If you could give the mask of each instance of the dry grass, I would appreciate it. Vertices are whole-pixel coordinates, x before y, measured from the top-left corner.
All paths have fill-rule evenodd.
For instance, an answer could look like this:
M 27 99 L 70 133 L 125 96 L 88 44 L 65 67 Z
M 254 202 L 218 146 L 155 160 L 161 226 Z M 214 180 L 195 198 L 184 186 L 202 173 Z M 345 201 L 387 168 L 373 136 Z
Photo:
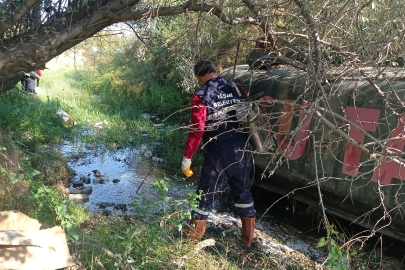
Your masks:
M 39 155 L 31 159 L 32 165 L 34 167 L 42 173 L 42 177 L 45 185 L 57 187 L 66 187 L 70 184 L 70 179 L 72 178 L 74 173 L 67 165 L 65 158 L 61 156 L 58 152 L 50 151 L 46 151 L 48 152 L 43 152 Z
M 0 210 L 19 210 L 23 212 L 29 211 L 30 205 L 22 200 L 29 197 L 30 193 L 29 188 L 31 184 L 27 181 L 20 181 L 14 184 L 8 178 L 13 175 L 16 170 L 21 170 L 21 159 L 22 153 L 20 153 L 10 139 L 1 133 L 0 134 L 0 146 L 4 147 L 7 149 L 0 152 Z M 41 172 L 40 176 L 46 185 L 55 187 L 57 189 L 62 191 L 68 185 L 73 173 L 67 165 L 65 160 L 57 153 L 50 151 L 30 158 L 32 167 Z
M 19 157 L 18 152 L 12 142 L 7 137 L 0 133 L 0 146 L 4 147 L 7 149 L 0 152 L 0 170 L 0 210 L 9 210 L 17 208 L 17 202 L 16 198 L 23 198 L 27 196 L 28 192 L 28 184 L 25 182 L 20 182 L 13 184 L 9 181 L 9 177 L 13 174 L 14 171 L 20 169 Z
M 8 171 L 12 171 L 20 167 L 19 166 L 18 154 L 11 140 L 6 137 L 1 133 L 0 134 L 0 146 L 2 146 L 6 148 L 6 150 L 1 151 L 0 154 L 0 166 Z

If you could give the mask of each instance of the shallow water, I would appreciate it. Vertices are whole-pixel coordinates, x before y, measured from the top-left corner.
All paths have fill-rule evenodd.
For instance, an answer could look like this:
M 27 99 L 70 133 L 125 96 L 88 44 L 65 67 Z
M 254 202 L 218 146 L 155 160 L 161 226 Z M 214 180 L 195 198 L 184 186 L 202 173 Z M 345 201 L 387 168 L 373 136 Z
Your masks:
M 76 174 L 72 181 L 79 181 L 81 176 L 89 176 L 91 180 L 91 184 L 84 184 L 84 187 L 92 186 L 93 190 L 88 202 L 82 204 L 92 211 L 100 210 L 100 203 L 129 204 L 134 201 L 134 197 L 141 197 L 145 199 L 154 200 L 158 199 L 158 195 L 156 191 L 152 189 L 152 185 L 156 180 L 164 177 L 160 163 L 156 163 L 156 158 L 148 158 L 144 156 L 145 152 L 149 151 L 144 145 L 141 149 L 121 148 L 109 149 L 105 147 L 96 147 L 87 144 L 66 142 L 59 146 L 62 154 L 70 158 L 68 165 Z M 99 178 L 94 176 L 93 170 L 98 170 L 103 177 Z M 112 211 L 114 207 L 110 206 L 105 209 Z M 113 182 L 114 179 L 119 179 L 118 183 Z M 99 183 L 101 178 L 103 183 Z M 129 209 L 130 213 L 134 209 Z M 136 192 L 141 185 L 137 194 Z M 156 166 L 152 169 L 155 164 Z

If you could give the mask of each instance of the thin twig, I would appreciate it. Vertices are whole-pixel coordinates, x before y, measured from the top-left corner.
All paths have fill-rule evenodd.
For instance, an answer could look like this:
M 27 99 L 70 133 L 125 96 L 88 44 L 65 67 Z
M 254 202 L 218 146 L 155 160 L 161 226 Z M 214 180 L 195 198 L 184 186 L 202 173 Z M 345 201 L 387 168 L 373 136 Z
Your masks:
M 316 151 L 316 145 L 315 136 L 312 134 L 311 136 L 313 143 L 314 158 L 315 176 L 317 184 L 318 193 L 319 197 L 319 203 L 321 206 L 322 211 L 323 215 L 324 222 L 326 227 L 329 227 L 329 223 L 325 212 L 325 209 L 322 197 L 322 194 L 320 186 L 320 182 L 318 176 L 317 160 Z
M 1 157 L 2 156 L 14 166 L 18 168 L 17 169 L 21 170 L 21 168 L 18 163 L 14 163 L 11 159 L 7 158 L 9 157 L 3 153 L 0 153 Z

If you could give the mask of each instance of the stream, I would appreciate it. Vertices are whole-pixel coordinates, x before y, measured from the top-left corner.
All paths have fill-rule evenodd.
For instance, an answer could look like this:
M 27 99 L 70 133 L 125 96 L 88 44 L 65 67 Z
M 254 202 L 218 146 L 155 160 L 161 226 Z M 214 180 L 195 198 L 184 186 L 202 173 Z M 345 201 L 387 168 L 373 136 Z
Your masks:
M 101 211 L 120 214 L 124 213 L 135 214 L 135 210 L 130 205 L 136 197 L 153 201 L 159 200 L 159 194 L 152 186 L 157 180 L 166 177 L 162 166 L 165 162 L 157 157 L 156 151 L 145 145 L 135 148 L 120 147 L 112 149 L 102 146 L 95 146 L 91 144 L 83 143 L 79 138 L 75 142 L 67 141 L 58 146 L 60 153 L 69 158 L 68 165 L 75 173 L 69 192 L 80 192 L 84 189 L 91 189 L 91 194 L 70 194 L 70 197 L 91 211 Z M 255 232 L 256 246 L 266 253 L 276 255 L 284 260 L 310 266 L 308 269 L 316 269 L 315 265 L 321 264 L 328 256 L 326 250 L 315 248 L 317 242 L 325 233 L 313 233 L 317 226 L 303 207 L 301 214 L 305 214 L 300 218 L 299 213 L 292 215 L 282 203 L 269 212 L 266 211 L 266 206 L 273 195 L 259 190 L 254 190 L 255 202 L 258 213 L 258 219 Z M 227 188 L 208 219 L 206 237 L 220 238 L 232 235 L 237 238 L 240 233 L 241 224 L 239 219 L 234 213 L 232 206 L 232 196 Z M 196 184 L 189 184 L 186 188 L 184 183 L 175 183 L 170 187 L 167 196 L 177 200 L 188 199 L 188 192 L 195 192 Z M 72 187 L 77 183 L 82 183 L 76 188 Z M 390 267 L 385 269 L 402 269 Z M 185 204 L 183 210 L 189 206 Z M 401 244 L 395 243 L 396 247 Z
M 160 198 L 158 192 L 153 188 L 153 184 L 159 179 L 163 179 L 165 175 L 161 168 L 164 163 L 162 159 L 151 155 L 154 152 L 145 145 L 141 145 L 140 149 L 121 147 L 110 149 L 104 146 L 100 146 L 96 147 L 90 144 L 79 142 L 66 141 L 59 146 L 62 154 L 69 157 L 68 166 L 75 172 L 75 176 L 71 181 L 70 192 L 82 189 L 91 188 L 91 194 L 70 194 L 70 198 L 76 201 L 91 211 L 97 211 L 101 210 L 105 211 L 132 214 L 134 214 L 134 210 L 130 205 L 136 197 L 153 201 Z M 195 187 L 183 188 L 184 184 L 174 184 L 167 194 L 168 196 L 178 200 L 188 198 L 188 192 L 194 191 Z

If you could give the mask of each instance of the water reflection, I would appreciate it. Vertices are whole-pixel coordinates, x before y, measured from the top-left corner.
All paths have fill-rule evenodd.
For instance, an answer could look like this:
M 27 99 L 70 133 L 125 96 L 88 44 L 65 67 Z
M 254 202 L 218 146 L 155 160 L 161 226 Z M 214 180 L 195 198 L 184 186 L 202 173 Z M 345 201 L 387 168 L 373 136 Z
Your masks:
M 74 170 L 76 174 L 72 182 L 81 180 L 79 175 L 90 176 L 91 184 L 84 184 L 84 187 L 92 186 L 93 190 L 88 202 L 82 204 L 92 211 L 95 211 L 107 205 L 106 209 L 111 211 L 115 210 L 113 204 L 130 204 L 133 200 L 131 196 L 135 197 L 139 196 L 136 191 L 144 179 L 146 175 L 148 175 L 139 192 L 143 194 L 141 198 L 152 200 L 157 200 L 157 192 L 151 189 L 152 184 L 158 179 L 164 176 L 159 163 L 157 165 L 149 175 L 148 174 L 155 163 L 149 158 L 145 158 L 143 154 L 147 151 L 147 147 L 144 146 L 140 149 L 121 148 L 109 149 L 103 146 L 94 147 L 93 145 L 65 141 L 60 147 L 62 154 L 70 158 L 68 162 L 69 167 Z M 98 170 L 103 177 L 99 178 L 94 176 L 94 170 Z M 134 209 L 129 209 L 130 214 Z

